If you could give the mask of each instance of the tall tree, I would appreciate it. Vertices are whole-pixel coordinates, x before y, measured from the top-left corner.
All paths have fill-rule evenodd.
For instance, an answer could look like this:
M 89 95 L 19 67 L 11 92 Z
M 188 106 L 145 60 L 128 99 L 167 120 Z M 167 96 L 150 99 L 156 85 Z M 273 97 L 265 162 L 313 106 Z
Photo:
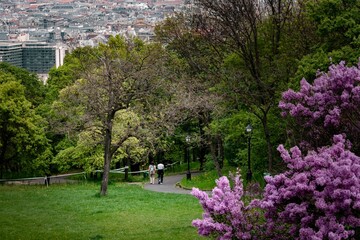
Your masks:
M 100 192 L 101 195 L 106 195 L 107 191 L 111 161 L 115 152 L 129 137 L 136 135 L 139 126 L 132 128 L 130 123 L 121 138 L 114 140 L 114 119 L 119 111 L 129 110 L 140 113 L 145 113 L 144 118 L 147 118 L 146 111 L 158 102 L 154 97 L 154 93 L 161 94 L 158 90 L 162 85 L 163 51 L 160 45 L 156 44 L 147 44 L 137 39 L 128 40 L 118 36 L 110 38 L 108 44 L 91 49 L 86 55 L 81 63 L 81 78 L 72 86 L 62 90 L 60 100 L 55 106 L 58 112 L 63 114 L 64 121 L 69 123 L 64 130 L 68 131 L 71 128 L 79 127 L 88 129 L 92 128 L 103 136 L 104 158 L 104 169 L 102 182 Z M 77 114 L 76 120 L 69 114 L 69 110 Z M 68 109 L 63 108 L 67 105 L 72 107 Z M 74 121 L 78 123 L 75 126 Z M 72 118 L 72 122 L 68 121 Z
M 220 98 L 212 89 L 217 80 L 218 73 L 218 69 L 221 59 L 219 55 L 214 53 L 214 49 L 204 41 L 202 36 L 194 31 L 191 24 L 191 18 L 185 14 L 179 14 L 174 17 L 166 19 L 163 23 L 159 24 L 155 30 L 157 39 L 165 45 L 168 51 L 172 54 L 174 62 L 171 67 L 173 74 L 174 91 L 174 97 L 176 102 L 173 106 L 175 114 L 184 125 L 184 130 L 189 134 L 197 135 L 198 156 L 200 163 L 200 169 L 203 169 L 206 154 L 210 146 L 213 151 L 211 151 L 213 162 L 220 177 L 222 175 L 221 170 L 223 155 L 217 153 L 222 151 L 222 134 L 204 130 L 210 125 L 214 109 Z M 189 127 L 190 125 L 195 127 Z
M 276 105 L 277 98 L 296 69 L 295 61 L 305 54 L 306 45 L 300 44 L 293 45 L 291 49 L 286 47 L 286 40 L 291 39 L 294 26 L 300 28 L 304 26 L 300 24 L 302 18 L 300 1 L 280 0 L 255 1 L 249 0 L 230 0 L 226 1 L 218 0 L 195 0 L 196 8 L 193 12 L 193 17 L 197 32 L 206 38 L 211 45 L 217 48 L 219 52 L 225 52 L 227 56 L 224 62 L 223 74 L 224 84 L 219 85 L 231 97 L 235 96 L 240 108 L 245 108 L 257 117 L 261 123 L 267 144 L 268 162 L 268 169 L 271 173 L 273 169 L 273 144 L 270 130 L 269 115 Z M 291 52 L 298 52 L 299 56 L 294 56 Z M 233 91 L 228 91 L 230 86 Z

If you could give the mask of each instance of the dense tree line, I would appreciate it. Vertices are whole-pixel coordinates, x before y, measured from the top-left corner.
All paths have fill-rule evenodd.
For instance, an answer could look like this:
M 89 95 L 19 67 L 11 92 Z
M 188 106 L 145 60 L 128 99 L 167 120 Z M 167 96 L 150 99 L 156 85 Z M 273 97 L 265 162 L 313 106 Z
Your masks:
M 331 64 L 343 61 L 349 66 L 356 64 L 360 55 L 359 44 L 360 3 L 356 0 L 347 1 L 337 0 L 268 0 L 262 1 L 240 0 L 195 0 L 189 11 L 167 19 L 156 27 L 156 40 L 152 43 L 146 43 L 138 39 L 128 39 L 117 36 L 110 38 L 108 43 L 95 47 L 78 48 L 66 56 L 64 66 L 51 70 L 47 85 L 41 85 L 35 76 L 21 69 L 5 64 L 0 64 L 0 118 L 0 173 L 5 176 L 20 172 L 30 175 L 46 174 L 73 169 L 83 169 L 90 172 L 96 169 L 104 169 L 101 194 L 106 195 L 109 169 L 116 166 L 138 167 L 157 157 L 170 162 L 181 159 L 185 148 L 185 136 L 190 135 L 192 139 L 192 149 L 203 170 L 210 162 L 221 176 L 225 161 L 246 170 L 247 138 L 244 127 L 251 122 L 254 128 L 252 139 L 252 166 L 255 179 L 262 178 L 264 172 L 275 174 L 287 168 L 275 149 L 281 143 L 292 145 L 300 143 L 304 137 L 293 120 L 282 118 L 278 106 L 282 93 L 290 88 L 298 91 L 303 76 L 311 84 L 319 71 L 326 71 Z

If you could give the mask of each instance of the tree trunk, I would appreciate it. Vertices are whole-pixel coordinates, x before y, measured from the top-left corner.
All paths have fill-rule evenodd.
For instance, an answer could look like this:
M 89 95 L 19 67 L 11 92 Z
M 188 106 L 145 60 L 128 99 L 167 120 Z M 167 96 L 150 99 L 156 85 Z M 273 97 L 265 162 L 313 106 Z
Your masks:
M 1 146 L 0 153 L 0 178 L 3 178 L 3 172 L 7 171 L 6 170 L 6 161 L 5 156 L 7 149 L 8 143 L 8 139 L 11 139 L 5 134 L 7 131 L 7 126 L 6 124 L 2 126 L 2 128 L 3 132 L 1 137 L 0 140 L 2 140 L 2 142 L 0 142 Z
M 129 171 L 131 170 L 130 168 L 131 164 L 131 160 L 129 156 L 129 154 L 126 158 L 125 173 L 125 181 L 128 181 L 129 180 L 128 175 L 129 175 Z
M 211 140 L 210 147 L 212 158 L 214 162 L 215 167 L 219 177 L 223 176 L 222 175 L 221 161 L 221 157 L 219 153 L 221 152 L 220 149 L 221 141 L 218 140 L 219 136 L 215 136 L 217 137 L 212 137 Z
M 201 117 L 199 119 L 198 117 L 199 127 L 200 140 L 199 149 L 199 155 L 200 169 L 198 170 L 202 171 L 204 168 L 205 159 L 206 151 L 206 146 L 207 148 L 205 141 L 205 137 L 206 139 L 205 133 L 203 127 L 204 129 L 204 122 Z
M 265 139 L 267 144 L 268 160 L 268 169 L 269 173 L 272 173 L 273 169 L 273 146 L 271 142 L 270 133 L 269 129 L 268 128 L 267 115 L 263 115 L 265 116 L 261 119 L 263 126 L 265 135 Z
M 200 165 L 199 169 L 200 171 L 204 170 L 205 157 L 206 153 L 206 147 L 204 143 L 200 143 L 199 150 L 199 159 Z
M 219 135 L 218 138 L 218 153 L 219 157 L 220 169 L 222 169 L 224 164 L 224 146 L 222 138 Z
M 111 154 L 111 149 L 112 129 L 112 125 L 111 121 L 112 120 L 108 121 L 108 127 L 106 128 L 106 132 L 104 140 L 104 161 L 103 176 L 101 186 L 100 195 L 103 196 L 107 195 L 107 191 L 109 178 L 110 165 L 112 157 Z

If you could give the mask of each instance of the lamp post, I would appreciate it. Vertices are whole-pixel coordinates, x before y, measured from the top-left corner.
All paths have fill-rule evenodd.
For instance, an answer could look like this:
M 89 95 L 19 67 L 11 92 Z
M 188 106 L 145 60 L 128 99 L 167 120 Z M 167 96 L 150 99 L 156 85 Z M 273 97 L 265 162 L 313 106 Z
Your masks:
M 186 141 L 186 155 L 188 167 L 187 174 L 187 180 L 191 180 L 190 164 L 190 161 L 189 157 L 190 159 L 189 147 L 190 141 L 191 139 L 189 135 L 188 136 L 187 135 L 185 139 Z
M 252 128 L 251 124 L 248 124 L 245 130 L 246 130 L 246 131 L 248 138 L 248 166 L 247 177 L 246 177 L 248 181 L 251 181 L 252 177 L 252 174 L 250 162 L 250 157 L 251 149 L 250 151 L 251 145 L 251 138 Z

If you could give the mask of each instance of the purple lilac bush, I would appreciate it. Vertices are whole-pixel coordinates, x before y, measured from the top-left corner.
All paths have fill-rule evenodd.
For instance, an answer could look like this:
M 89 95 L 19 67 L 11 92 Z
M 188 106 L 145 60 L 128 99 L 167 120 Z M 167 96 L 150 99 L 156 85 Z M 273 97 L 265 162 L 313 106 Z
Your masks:
M 287 163 L 289 170 L 273 177 L 266 176 L 267 183 L 262 200 L 255 199 L 247 207 L 242 200 L 243 194 L 243 185 L 239 174 L 235 176 L 233 189 L 230 185 L 229 181 L 225 176 L 216 181 L 218 186 L 213 189 L 211 198 L 206 193 L 194 188 L 192 194 L 199 199 L 204 210 L 203 219 L 194 220 L 193 225 L 198 228 L 199 234 L 205 236 L 214 236 L 218 239 L 269 239 L 276 240 L 285 239 L 314 240 L 327 239 L 331 240 L 350 239 L 355 233 L 355 229 L 360 226 L 360 158 L 347 149 L 349 145 L 341 134 L 333 137 L 333 145 L 309 152 L 304 156 L 298 147 L 291 148 L 289 153 L 281 144 L 278 148 L 284 161 Z M 265 223 L 260 222 L 258 214 L 264 212 Z
M 295 125 L 292 129 L 295 133 L 298 140 L 297 145 L 301 142 L 308 148 L 313 147 L 319 147 L 329 145 L 332 136 L 341 133 L 345 133 L 350 141 L 354 144 L 353 151 L 359 155 L 360 151 L 360 144 L 358 140 L 360 137 L 360 64 L 356 67 L 346 67 L 344 61 L 337 65 L 332 65 L 327 73 L 319 74 L 312 84 L 303 79 L 300 84 L 300 90 L 296 92 L 290 88 L 282 94 L 282 99 L 279 104 L 283 116 L 289 116 Z
M 267 221 L 267 229 L 269 236 L 279 228 L 288 232 L 296 239 L 312 239 L 316 240 L 325 239 L 348 239 L 354 235 L 354 229 L 360 226 L 360 158 L 348 150 L 345 138 L 341 135 L 336 135 L 333 139 L 333 145 L 329 147 L 324 147 L 315 152 L 310 152 L 304 157 L 298 147 L 291 148 L 289 153 L 281 144 L 278 148 L 284 161 L 288 164 L 289 171 L 272 177 L 270 176 L 266 177 L 267 184 L 265 188 L 264 198 L 258 203 L 261 208 L 265 210 L 265 217 Z M 285 225 L 287 229 L 283 229 Z
M 224 176 L 220 178 L 216 181 L 217 186 L 212 191 L 212 195 L 210 198 L 207 193 L 193 187 L 192 194 L 197 198 L 198 198 L 204 210 L 203 219 L 197 219 L 192 222 L 193 226 L 197 227 L 199 235 L 206 236 L 213 236 L 220 240 L 233 239 L 252 239 L 251 234 L 250 234 L 253 227 L 249 218 L 250 216 L 250 207 L 244 205 L 242 198 L 244 193 L 243 190 L 243 186 L 240 174 L 232 177 L 233 181 L 233 187 L 230 186 L 230 183 L 228 178 Z

